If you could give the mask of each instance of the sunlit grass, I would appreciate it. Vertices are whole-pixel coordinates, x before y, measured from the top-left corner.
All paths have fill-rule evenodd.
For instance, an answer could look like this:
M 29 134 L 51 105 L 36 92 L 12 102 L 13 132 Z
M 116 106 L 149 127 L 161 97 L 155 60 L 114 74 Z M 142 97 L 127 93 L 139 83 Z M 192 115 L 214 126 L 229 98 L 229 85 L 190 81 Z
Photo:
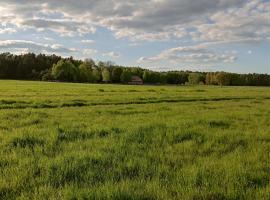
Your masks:
M 11 81 L 0 81 L 0 199 L 193 199 L 269 199 L 270 189 L 270 88 L 246 87 L 220 87 L 144 86 L 98 85 Z

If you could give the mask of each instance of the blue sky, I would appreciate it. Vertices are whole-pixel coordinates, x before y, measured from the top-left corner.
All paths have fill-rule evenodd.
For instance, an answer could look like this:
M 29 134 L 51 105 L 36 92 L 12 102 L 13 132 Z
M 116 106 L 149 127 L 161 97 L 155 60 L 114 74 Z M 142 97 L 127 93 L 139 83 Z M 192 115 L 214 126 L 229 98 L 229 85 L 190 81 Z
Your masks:
M 95 60 L 112 61 L 120 65 L 139 66 L 159 71 L 176 70 L 222 71 L 246 73 L 251 72 L 270 73 L 270 0 L 264 0 L 146 0 L 137 1 L 133 0 L 78 0 L 74 1 L 68 0 L 46 0 L 42 1 L 30 0 L 0 0 L 0 51 L 20 54 L 30 52 L 62 55 L 63 56 L 72 56 L 79 59 L 91 58 Z

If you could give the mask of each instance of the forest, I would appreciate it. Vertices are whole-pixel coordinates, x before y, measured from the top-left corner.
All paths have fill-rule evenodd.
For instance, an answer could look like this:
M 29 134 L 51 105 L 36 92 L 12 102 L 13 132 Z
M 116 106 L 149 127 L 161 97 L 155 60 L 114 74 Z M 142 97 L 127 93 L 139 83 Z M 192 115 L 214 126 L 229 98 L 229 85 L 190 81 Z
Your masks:
M 72 57 L 67 58 L 63 58 L 60 56 L 29 53 L 20 55 L 16 55 L 8 53 L 2 53 L 0 56 L 0 79 L 29 80 L 55 81 L 68 82 L 91 83 L 127 83 L 131 81 L 132 76 L 139 76 L 145 84 L 159 84 L 202 85 L 242 86 L 270 86 L 270 75 L 266 74 L 240 74 L 224 72 L 203 72 L 181 71 L 176 71 L 160 72 L 143 69 L 139 67 L 130 67 L 117 65 L 112 62 L 96 62 L 91 59 L 81 60 L 77 60 Z

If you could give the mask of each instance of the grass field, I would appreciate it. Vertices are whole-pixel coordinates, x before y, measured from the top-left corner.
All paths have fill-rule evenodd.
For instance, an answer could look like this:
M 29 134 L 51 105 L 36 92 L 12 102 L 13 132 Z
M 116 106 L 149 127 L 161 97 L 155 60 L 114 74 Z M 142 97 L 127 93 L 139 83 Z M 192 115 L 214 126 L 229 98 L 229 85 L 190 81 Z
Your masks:
M 232 200 L 243 199 L 270 199 L 270 88 L 257 87 L 165 86 L 143 86 L 97 85 L 16 81 L 0 81 L 0 199 L 130 199 L 134 200 L 145 199 L 207 199 L 211 200 L 228 199 Z

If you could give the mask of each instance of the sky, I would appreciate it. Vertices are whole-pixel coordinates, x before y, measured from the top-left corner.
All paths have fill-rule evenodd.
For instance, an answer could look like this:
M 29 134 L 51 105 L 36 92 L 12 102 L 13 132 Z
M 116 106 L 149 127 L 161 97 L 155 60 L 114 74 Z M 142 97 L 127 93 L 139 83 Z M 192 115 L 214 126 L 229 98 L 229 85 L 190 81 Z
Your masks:
M 243 73 L 270 73 L 270 0 L 130 0 L 18 0 L 0 0 L 0 52 L 8 52 L 19 54 L 30 52 L 61 55 L 65 57 L 72 56 L 78 59 L 92 58 L 97 61 L 111 61 L 120 65 L 137 66 L 158 71 L 181 70 L 206 71 L 223 71 Z

